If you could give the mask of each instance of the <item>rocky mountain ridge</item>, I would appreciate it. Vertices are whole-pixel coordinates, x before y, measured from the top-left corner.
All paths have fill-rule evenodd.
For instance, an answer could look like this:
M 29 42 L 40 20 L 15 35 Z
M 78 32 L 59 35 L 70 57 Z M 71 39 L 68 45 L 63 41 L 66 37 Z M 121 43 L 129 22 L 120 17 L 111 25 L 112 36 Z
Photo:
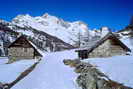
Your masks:
M 4 21 L 5 20 L 1 20 L 0 23 L 0 56 L 5 56 L 2 54 L 7 54 L 7 48 L 11 42 L 12 42 L 20 36 L 21 34 L 26 35 L 29 40 L 30 40 L 36 45 L 43 51 L 58 51 L 62 50 L 69 49 L 73 48 L 73 46 L 56 37 L 54 36 L 52 36 L 44 32 L 40 31 L 37 30 L 29 27 L 20 27 L 16 25 L 13 25 L 12 23 Z M 5 50 L 6 53 L 2 53 L 4 52 L 1 50 Z
M 82 47 L 90 45 L 92 45 L 109 31 L 109 28 L 107 27 L 103 27 L 99 30 L 90 30 L 87 25 L 87 24 L 81 21 L 69 22 L 54 16 L 50 15 L 47 13 L 43 14 L 45 15 L 33 17 L 27 14 L 25 15 L 19 15 L 14 18 L 13 19 L 11 22 L 3 21 L 5 20 L 0 20 L 2 34 L 8 34 L 6 35 L 10 37 L 7 37 L 10 41 L 11 42 L 21 34 L 28 36 L 29 39 L 33 41 L 40 49 L 47 51 L 58 51 L 64 49 L 70 49 L 76 47 Z M 6 30 L 7 33 L 3 33 Z M 15 33 L 17 34 L 12 34 Z M 2 31 L 3 29 L 3 32 Z
M 67 43 L 71 44 L 72 45 L 76 44 L 75 42 L 79 40 L 78 37 L 79 33 L 82 39 L 83 38 L 88 37 L 89 33 L 89 31 L 87 25 L 80 21 L 73 22 L 69 22 L 65 21 L 62 19 L 58 18 L 54 16 L 52 16 L 46 13 L 47 14 L 45 14 L 42 16 L 33 17 L 27 14 L 28 15 L 19 15 L 14 18 L 11 22 L 11 23 L 20 27 L 24 27 L 31 28 L 35 29 L 39 31 L 45 32 L 53 36 L 55 36 L 60 39 Z

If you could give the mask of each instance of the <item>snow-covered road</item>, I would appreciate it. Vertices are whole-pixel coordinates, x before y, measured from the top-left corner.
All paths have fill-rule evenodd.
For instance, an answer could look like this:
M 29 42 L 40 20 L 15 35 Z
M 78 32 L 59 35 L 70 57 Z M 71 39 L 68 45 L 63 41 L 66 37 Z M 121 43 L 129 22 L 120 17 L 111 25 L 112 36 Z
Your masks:
M 73 69 L 67 66 L 66 66 L 63 64 L 63 60 L 67 58 L 67 59 L 71 58 L 70 59 L 76 58 L 76 56 L 74 50 L 69 51 L 59 52 L 46 54 L 46 55 L 37 66 L 33 72 L 32 72 L 18 83 L 11 89 L 77 89 L 76 87 L 76 83 L 75 85 L 74 80 L 77 76 L 76 72 L 75 74 L 73 70 Z

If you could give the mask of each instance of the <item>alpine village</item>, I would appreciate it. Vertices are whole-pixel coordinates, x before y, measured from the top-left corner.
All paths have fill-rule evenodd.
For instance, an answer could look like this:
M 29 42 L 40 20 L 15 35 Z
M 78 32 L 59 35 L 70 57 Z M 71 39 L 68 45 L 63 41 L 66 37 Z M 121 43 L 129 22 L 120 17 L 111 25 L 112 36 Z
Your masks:
M 65 21 L 55 16 L 50 15 L 46 13 L 41 16 L 33 17 L 27 14 L 25 15 L 19 15 L 13 18 L 11 22 L 8 22 L 4 20 L 0 20 L 0 80 L 0 89 L 133 89 L 133 70 L 132 72 L 133 64 L 133 16 L 127 26 L 122 29 L 118 31 L 114 31 L 108 27 L 104 26 L 99 29 L 90 29 L 88 25 L 81 21 L 71 22 Z

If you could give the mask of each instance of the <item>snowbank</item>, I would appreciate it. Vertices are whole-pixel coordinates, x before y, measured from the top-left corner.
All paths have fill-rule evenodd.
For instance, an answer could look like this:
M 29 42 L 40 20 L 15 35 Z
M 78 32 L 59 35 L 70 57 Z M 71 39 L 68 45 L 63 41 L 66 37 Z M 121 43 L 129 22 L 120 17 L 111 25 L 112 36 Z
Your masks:
M 131 39 L 127 37 L 121 39 L 120 40 L 132 50 L 133 50 L 133 45 L 131 45 Z M 133 39 L 132 38 L 132 40 L 133 40 Z
M 133 70 L 132 72 L 133 64 L 133 56 L 114 56 L 116 57 L 104 58 L 90 58 L 83 61 L 85 61 L 97 66 L 98 66 L 98 70 L 99 69 L 103 72 L 108 76 L 109 76 L 109 78 L 116 81 L 120 83 L 122 83 L 127 86 L 132 87 L 133 87 L 133 78 L 132 80 L 133 74 Z
M 15 62 L 11 64 L 4 64 L 8 62 L 6 61 L 9 59 L 6 58 L 3 60 L 2 61 L 0 57 L 0 72 L 1 70 L 0 75 L 0 82 L 7 83 L 9 83 L 13 81 L 25 70 L 35 63 L 35 61 L 33 60 L 23 60 Z
M 8 58 L 6 57 L 0 57 L 0 65 L 3 64 L 4 64 L 8 62 Z
M 40 61 L 40 65 L 39 63 L 34 70 L 27 76 L 15 85 L 12 89 L 76 89 L 76 85 L 73 80 L 78 76 L 76 75 L 78 74 L 74 73 L 73 69 L 69 67 L 64 65 L 63 62 L 64 59 L 73 59 L 77 57 L 74 51 L 75 50 L 70 50 L 72 51 L 68 51 L 60 52 L 50 53 L 46 54 L 46 56 Z

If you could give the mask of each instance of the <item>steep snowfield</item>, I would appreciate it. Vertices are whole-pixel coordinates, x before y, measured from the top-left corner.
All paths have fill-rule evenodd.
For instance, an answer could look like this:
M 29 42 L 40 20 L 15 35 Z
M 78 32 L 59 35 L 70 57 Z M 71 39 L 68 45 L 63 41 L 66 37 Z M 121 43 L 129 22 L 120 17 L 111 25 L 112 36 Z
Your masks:
M 78 74 L 74 73 L 73 69 L 69 67 L 64 65 L 63 62 L 64 59 L 75 58 L 76 58 L 76 54 L 75 54 L 74 50 L 69 51 L 59 52 L 46 54 L 46 56 L 41 60 L 40 64 L 38 64 L 36 68 L 27 76 L 14 86 L 12 89 L 77 89 L 77 87 L 73 80 L 78 76 L 76 75 Z
M 19 15 L 12 20 L 12 23 L 18 26 L 23 27 L 30 27 L 38 30 L 41 31 L 45 32 L 53 36 L 55 36 L 61 39 L 67 43 L 74 44 L 75 44 L 75 41 L 78 41 L 79 34 L 85 37 L 88 37 L 89 32 L 88 29 L 87 25 L 80 21 L 72 22 L 65 22 L 65 21 L 54 16 L 52 16 L 48 14 L 45 14 L 42 16 L 33 17 L 29 15 Z
M 33 64 L 36 62 L 32 60 L 23 60 L 16 62 L 15 62 L 11 64 L 4 64 L 7 63 L 8 59 L 6 58 L 1 57 L 0 60 L 0 72 L 1 70 L 0 75 L 0 82 L 7 83 L 9 83 L 15 80 L 22 72 L 28 68 Z

